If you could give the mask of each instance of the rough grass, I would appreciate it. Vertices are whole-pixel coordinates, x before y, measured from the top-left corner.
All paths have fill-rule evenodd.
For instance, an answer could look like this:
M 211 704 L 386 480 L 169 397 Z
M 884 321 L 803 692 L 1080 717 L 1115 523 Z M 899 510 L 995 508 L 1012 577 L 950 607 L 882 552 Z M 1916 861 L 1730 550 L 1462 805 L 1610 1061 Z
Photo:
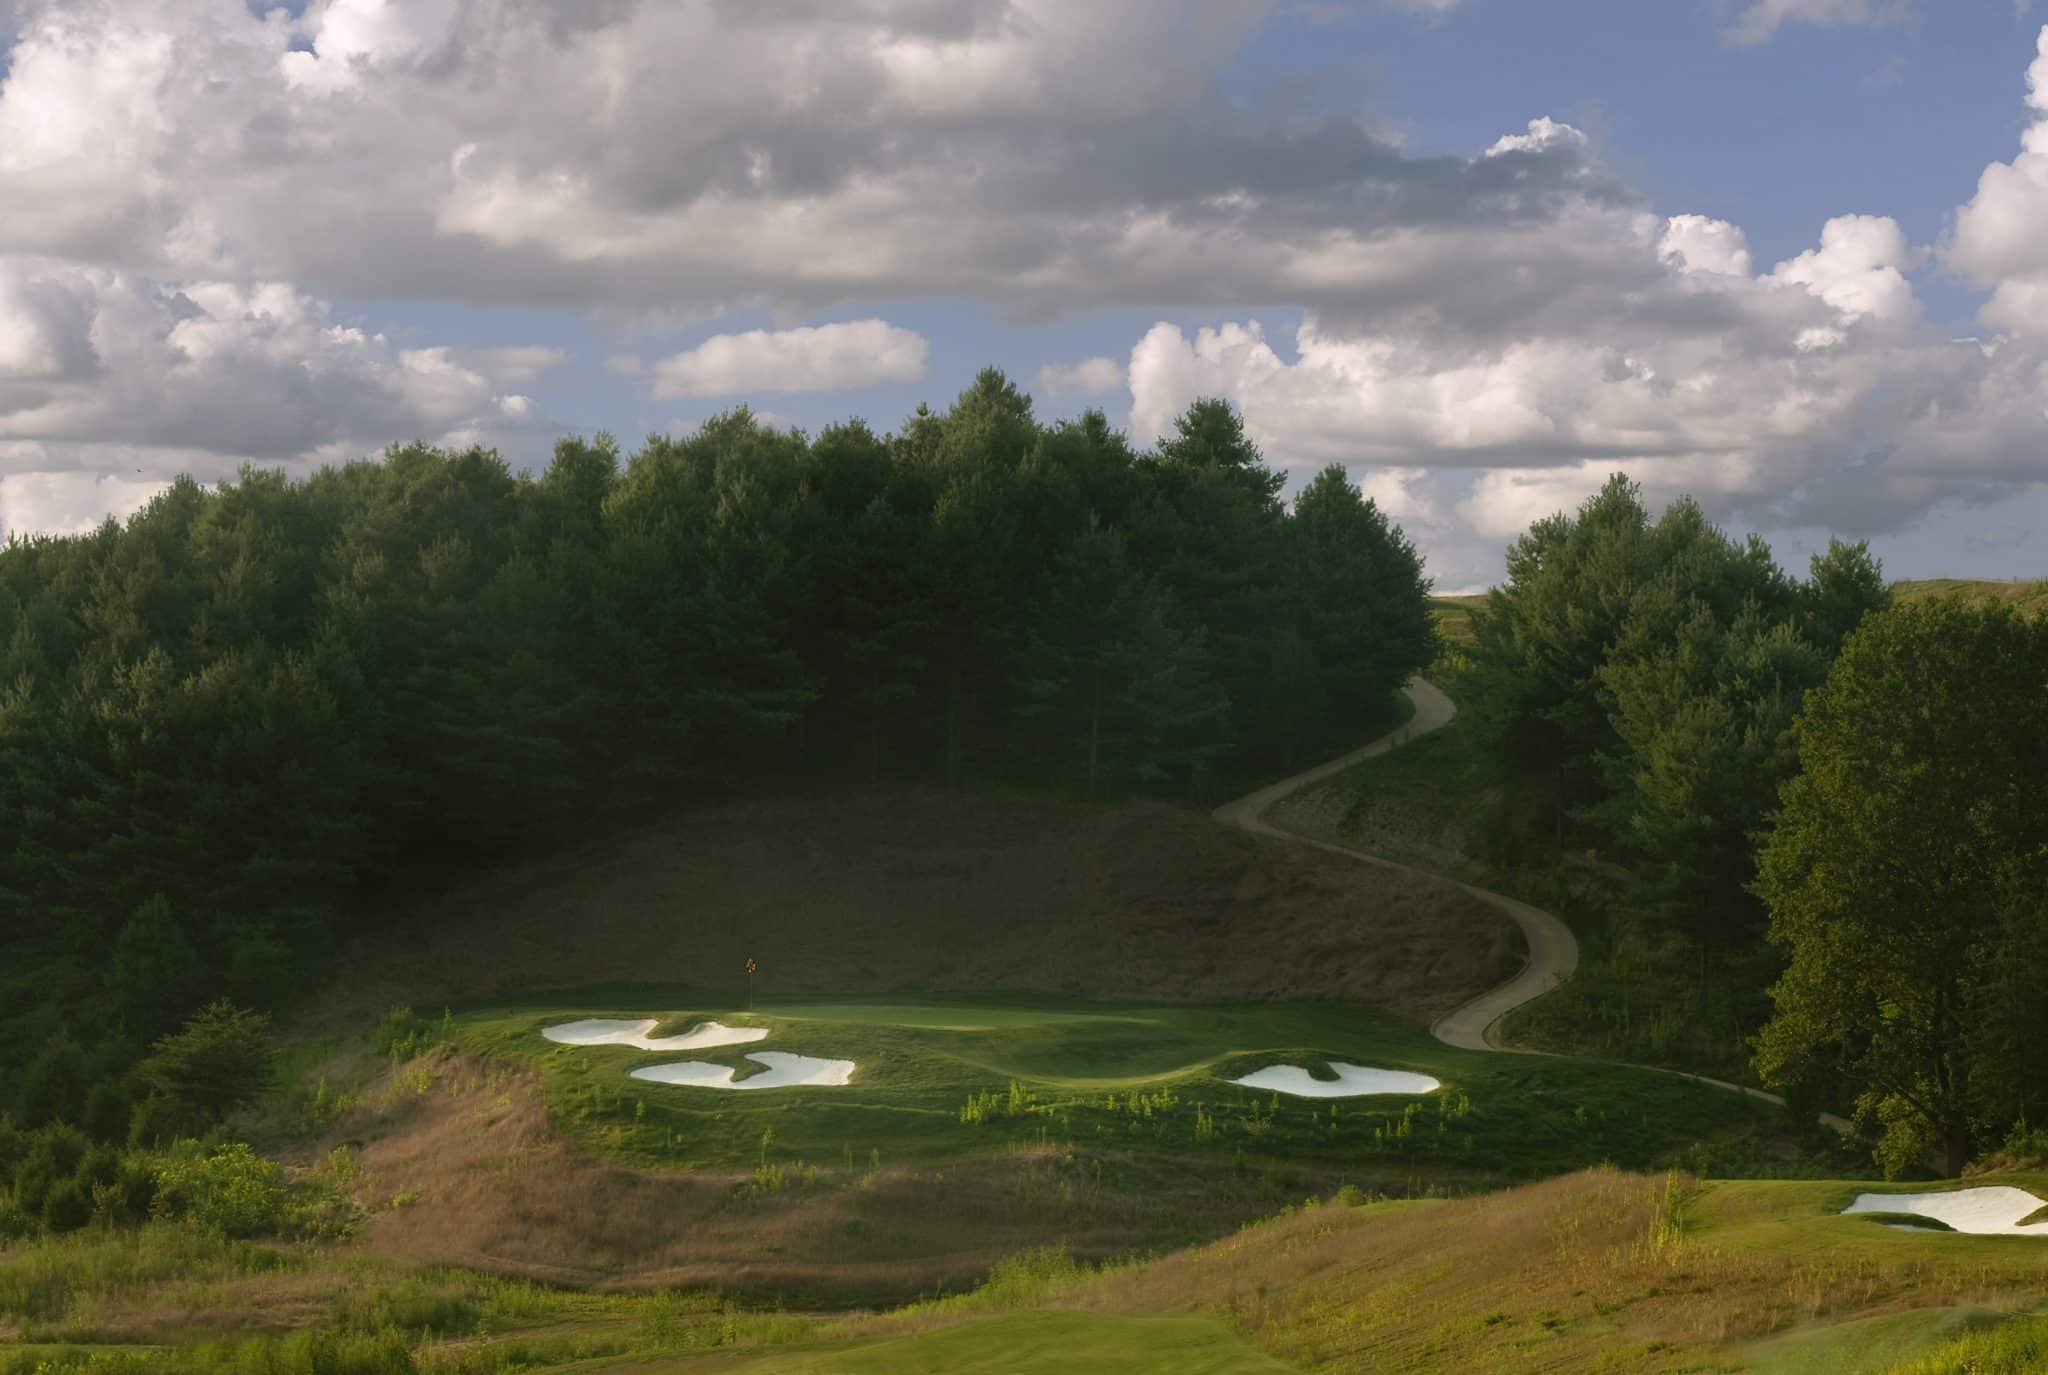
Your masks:
M 1476 595 L 1431 597 L 1429 607 L 1441 637 L 1449 650 L 1460 650 L 1477 643 L 1472 621 L 1472 612 L 1486 606 L 1488 598 L 1482 594 Z
M 2015 579 L 2005 580 L 1951 579 L 1908 580 L 1894 583 L 1891 590 L 1896 601 L 1907 603 L 1944 597 L 1958 597 L 1972 604 L 2006 604 L 2029 614 L 2048 614 L 2048 579 Z
M 800 1303 L 885 1303 L 974 1286 L 1007 1254 L 1054 1242 L 1089 1260 L 1162 1251 L 1211 1239 L 1311 1195 L 1465 1193 L 1602 1162 L 1760 1173 L 1809 1172 L 1777 1109 L 1672 1077 L 1567 1061 L 1458 1052 L 1393 1019 L 1321 1004 L 1235 1007 L 1110 1006 L 1059 999 L 779 1000 L 748 1011 L 683 1004 L 645 990 L 468 1010 L 449 1017 L 447 1047 L 401 1064 L 299 1151 L 306 1165 L 345 1145 L 368 1254 L 400 1262 L 465 1265 L 574 1285 L 708 1285 Z M 621 1047 L 560 1047 L 538 1034 L 544 1025 L 591 1015 L 649 1016 L 681 1028 L 705 1017 L 770 1025 L 768 1041 L 691 1055 L 737 1066 L 758 1046 L 857 1060 L 853 1085 L 744 1094 L 633 1081 L 631 1068 L 676 1057 Z M 1432 1073 L 1446 1085 L 1436 1095 L 1317 1101 L 1251 1092 L 1226 1080 L 1272 1063 L 1324 1064 L 1333 1059 Z
M 737 1375 L 1068 1375 L 1079 1370 L 1103 1375 L 1274 1375 L 1294 1369 L 1236 1337 L 1218 1318 L 1199 1315 L 1138 1317 L 1042 1310 L 985 1318 L 932 1332 L 833 1349 L 785 1352 L 727 1367 Z
M 1514 928 L 1484 904 L 1427 877 L 1384 874 L 1302 847 L 1217 826 L 1206 814 L 1150 802 L 1097 806 L 1021 795 L 909 793 L 739 801 L 710 806 L 508 868 L 384 916 L 348 955 L 332 992 L 297 1028 L 349 1036 L 394 1004 L 430 1009 L 560 989 L 629 984 L 693 988 L 722 1003 L 744 1000 L 746 959 L 759 961 L 758 995 L 1007 990 L 1210 1004 L 1300 998 L 1350 1002 L 1425 1023 L 1505 978 L 1515 959 Z
M 1113 1310 L 1218 1306 L 1265 1348 L 1310 1368 L 1404 1371 L 1663 1371 L 1740 1368 L 1730 1357 L 1766 1336 L 1913 1308 L 1970 1304 L 2005 1308 L 2037 1301 L 2048 1275 L 2048 1249 L 2028 1240 L 1894 1233 L 1833 1215 L 1850 1186 L 1788 1182 L 1690 1185 L 1601 1169 L 1473 1200 L 1311 1209 L 1210 1247 L 1104 1277 L 1075 1294 L 1074 1303 Z
M 585 1293 L 308 1247 L 293 1275 L 308 1286 L 295 1311 L 265 1301 L 256 1276 L 228 1277 L 213 1300 L 246 1316 L 240 1333 L 194 1328 L 169 1299 L 156 1303 L 157 1325 L 80 1337 L 134 1359 L 87 1368 L 133 1372 L 397 1370 L 453 1375 L 509 1371 L 888 1371 L 1369 1369 L 1403 1375 L 1443 1372 L 1742 1371 L 1898 1375 L 2039 1370 L 2043 1323 L 2018 1317 L 2048 1292 L 2048 1246 L 2035 1239 L 1891 1232 L 1836 1213 L 1864 1185 L 1802 1181 L 1695 1182 L 1684 1176 L 1627 1174 L 1605 1167 L 1469 1199 L 1305 1204 L 1213 1243 L 1152 1261 L 1092 1267 L 1055 1248 L 1002 1265 L 979 1292 L 886 1312 L 835 1317 L 774 1310 L 705 1292 Z M 23 1369 L 71 1359 L 62 1348 L 0 1345 L 0 1370 Z M 399 1351 L 411 1365 L 319 1365 L 314 1353 Z M 117 1292 L 83 1276 L 68 1289 L 79 1311 Z M 46 1248 L 0 1255 L 0 1273 Z M 2004 1181 L 2040 1188 L 2039 1175 Z M 83 1254 L 61 1249 L 45 1265 Z

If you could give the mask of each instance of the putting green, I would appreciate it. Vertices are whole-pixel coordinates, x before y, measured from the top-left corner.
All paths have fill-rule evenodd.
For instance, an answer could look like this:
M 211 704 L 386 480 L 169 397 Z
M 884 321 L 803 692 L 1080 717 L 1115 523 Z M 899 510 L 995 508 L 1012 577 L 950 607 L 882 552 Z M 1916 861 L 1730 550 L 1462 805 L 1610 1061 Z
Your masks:
M 1511 1057 L 1446 1048 L 1420 1028 L 1356 1009 L 1314 1004 L 1233 1006 L 1107 1005 L 1048 998 L 781 999 L 746 1010 L 640 989 L 457 1012 L 455 1038 L 472 1052 L 537 1067 L 550 1112 L 588 1145 L 634 1163 L 731 1168 L 761 1164 L 764 1135 L 779 1159 L 823 1166 L 938 1161 L 1032 1145 L 1104 1148 L 1245 1165 L 1249 1159 L 1288 1159 L 1366 1176 L 1395 1168 L 1439 1180 L 1478 1183 L 1534 1178 L 1604 1161 L 1646 1169 L 1675 1161 L 1691 1145 L 1779 1134 L 1783 1116 L 1774 1108 L 1673 1076 L 1546 1057 Z M 692 1052 L 689 1059 L 755 1073 L 744 1056 L 764 1050 L 858 1064 L 847 1086 L 738 1094 L 646 1083 L 631 1074 L 678 1058 L 625 1045 L 555 1045 L 541 1037 L 546 1026 L 587 1018 L 654 1019 L 660 1032 L 680 1032 L 707 1020 L 770 1033 L 753 1044 Z M 1435 1092 L 1315 1101 L 1231 1082 L 1279 1063 L 1331 1078 L 1333 1062 L 1428 1076 L 1443 1085 Z

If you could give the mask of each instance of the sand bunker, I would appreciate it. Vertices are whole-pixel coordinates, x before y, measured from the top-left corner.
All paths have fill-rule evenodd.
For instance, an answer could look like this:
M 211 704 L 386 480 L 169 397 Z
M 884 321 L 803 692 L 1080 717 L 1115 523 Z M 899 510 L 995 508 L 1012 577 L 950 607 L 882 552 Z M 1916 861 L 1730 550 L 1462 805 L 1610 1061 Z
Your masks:
M 1427 1075 L 1366 1067 L 1340 1062 L 1330 1062 L 1330 1069 L 1337 1077 L 1333 1080 L 1317 1079 L 1303 1068 L 1287 1065 L 1272 1066 L 1233 1081 L 1242 1086 L 1308 1098 L 1332 1098 L 1387 1094 L 1417 1095 L 1432 1092 L 1440 1088 L 1440 1081 Z
M 735 1068 L 697 1061 L 651 1066 L 631 1071 L 632 1078 L 673 1085 L 734 1090 L 750 1090 L 812 1085 L 841 1086 L 848 1084 L 856 1066 L 855 1061 L 828 1059 L 777 1052 L 748 1053 L 747 1058 L 767 1067 L 765 1071 L 735 1082 Z
M 1860 1194 L 1843 1213 L 1909 1213 L 1936 1219 L 1958 1232 L 1980 1235 L 2048 1235 L 2048 1221 L 2019 1226 L 2020 1220 L 2041 1209 L 2044 1201 L 2023 1190 L 2003 1185 L 1923 1194 Z
M 654 1051 L 686 1051 L 753 1042 L 766 1038 L 770 1032 L 765 1028 L 743 1028 L 727 1027 L 716 1021 L 706 1021 L 677 1036 L 654 1037 L 649 1034 L 659 1025 L 658 1020 L 587 1019 L 544 1028 L 542 1033 L 548 1040 L 571 1045 L 626 1045 Z

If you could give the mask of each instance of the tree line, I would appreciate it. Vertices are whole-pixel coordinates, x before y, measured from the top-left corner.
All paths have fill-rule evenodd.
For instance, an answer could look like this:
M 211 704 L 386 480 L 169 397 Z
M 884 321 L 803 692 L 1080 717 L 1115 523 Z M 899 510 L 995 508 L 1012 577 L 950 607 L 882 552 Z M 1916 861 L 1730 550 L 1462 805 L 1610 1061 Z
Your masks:
M 1787 577 L 1761 539 L 1732 540 L 1684 498 L 1653 520 L 1636 485 L 1618 476 L 1575 511 L 1536 522 L 1508 551 L 1508 577 L 1479 615 L 1461 690 L 1489 751 L 1545 782 L 1562 831 L 1625 860 L 1644 881 L 1634 901 L 1711 976 L 1732 983 L 1757 1073 L 1807 1112 L 1830 1105 L 1855 1113 L 1893 1173 L 1936 1158 L 1955 1174 L 1971 1156 L 2039 1123 L 2048 1091 L 2048 899 L 2048 621 L 1954 600 L 1895 607 L 1868 547 L 1833 541 L 1802 580 Z
M 319 969 L 329 945 L 375 915 L 363 893 L 423 865 L 448 866 L 544 841 L 597 815 L 675 806 L 760 774 L 1036 784 L 1099 797 L 1142 790 L 1202 800 L 1242 775 L 1284 768 L 1347 726 L 1354 732 L 1437 648 L 1421 561 L 1408 539 L 1333 466 L 1289 502 L 1227 403 L 1198 401 L 1154 449 L 1137 449 L 1099 413 L 1045 425 L 1002 373 L 987 370 L 943 412 L 921 407 L 890 435 L 852 419 L 812 435 L 764 426 L 744 407 L 624 457 L 610 438 L 564 441 L 543 473 L 515 474 L 493 452 L 409 446 L 297 480 L 255 469 L 214 490 L 181 479 L 131 520 L 82 537 L 13 539 L 0 549 L 0 957 L 0 1102 L 25 1128 L 86 1115 L 67 1085 L 106 1081 L 152 1039 L 216 996 L 263 1007 Z

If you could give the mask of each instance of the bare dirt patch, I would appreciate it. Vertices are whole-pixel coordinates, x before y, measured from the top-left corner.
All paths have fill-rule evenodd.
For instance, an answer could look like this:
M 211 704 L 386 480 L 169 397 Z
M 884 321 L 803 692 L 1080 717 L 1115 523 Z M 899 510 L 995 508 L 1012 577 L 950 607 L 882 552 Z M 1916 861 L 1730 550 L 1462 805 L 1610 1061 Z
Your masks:
M 1484 903 L 1430 876 L 1379 870 L 1277 839 L 1235 833 L 1190 810 L 1152 803 L 1094 806 L 1026 797 L 919 793 L 885 798 L 753 802 L 697 811 L 498 871 L 386 924 L 347 961 L 331 1012 L 355 1016 L 403 1001 L 425 1006 L 576 987 L 671 984 L 744 996 L 743 962 L 759 959 L 758 994 L 1003 990 L 1110 998 L 1220 1003 L 1290 999 L 1346 1001 L 1426 1022 L 1504 980 L 1519 963 L 1516 929 Z
M 601 1288 L 704 1287 L 820 1303 L 889 1302 L 972 1286 L 999 1260 L 1056 1237 L 1079 1257 L 1102 1259 L 1156 1246 L 1162 1215 L 1214 1236 L 1271 1210 L 1272 1202 L 1155 1190 L 1141 1198 L 1104 1187 L 1100 1175 L 1057 1149 L 1026 1150 L 932 1168 L 893 1167 L 855 1160 L 845 1168 L 793 1174 L 769 1190 L 746 1172 L 648 1172 L 612 1165 L 573 1148 L 551 1124 L 532 1080 L 461 1056 L 432 1061 L 433 1086 L 339 1123 L 335 1137 L 358 1141 L 355 1196 L 367 1213 L 358 1244 L 371 1257 L 394 1262 L 457 1265 L 566 1285 Z

